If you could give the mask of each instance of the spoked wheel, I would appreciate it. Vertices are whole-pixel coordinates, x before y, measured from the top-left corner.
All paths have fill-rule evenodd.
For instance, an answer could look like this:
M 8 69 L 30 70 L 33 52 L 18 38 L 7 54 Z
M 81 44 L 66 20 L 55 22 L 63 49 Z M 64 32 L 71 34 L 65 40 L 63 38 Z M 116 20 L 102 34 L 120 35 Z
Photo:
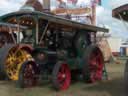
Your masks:
M 18 86 L 21 88 L 28 88 L 36 86 L 38 83 L 38 72 L 39 74 L 38 70 L 39 71 L 37 66 L 35 62 L 33 61 L 26 61 L 22 64 L 21 68 L 18 81 Z
M 5 46 L 2 59 L 2 63 L 3 69 L 8 78 L 12 80 L 18 80 L 19 71 L 21 67 L 21 66 L 23 63 L 24 62 L 27 60 L 32 59 L 31 55 L 27 52 L 24 50 L 18 48 L 18 46 L 12 46 L 8 47 L 10 46 Z
M 97 81 L 98 79 L 98 81 L 102 79 L 103 67 L 103 62 L 104 64 L 103 60 L 103 56 L 102 53 L 98 47 L 94 46 L 89 46 L 86 50 L 85 55 L 83 59 L 84 64 L 83 73 L 84 80 L 89 83 L 92 83 Z
M 71 79 L 71 75 L 70 70 L 67 64 L 63 62 L 60 62 L 56 63 L 53 69 L 52 76 L 52 81 L 53 85 L 56 90 L 64 90 L 68 89 L 68 88 L 70 85 Z

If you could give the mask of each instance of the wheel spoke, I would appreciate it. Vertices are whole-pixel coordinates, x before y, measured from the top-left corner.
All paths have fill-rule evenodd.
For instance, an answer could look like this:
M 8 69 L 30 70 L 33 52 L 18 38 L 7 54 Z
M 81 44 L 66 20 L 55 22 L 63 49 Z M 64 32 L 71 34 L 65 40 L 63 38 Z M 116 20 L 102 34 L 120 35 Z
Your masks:
M 31 87 L 36 85 L 37 81 L 36 77 L 35 74 L 36 76 L 34 66 L 31 64 L 27 64 L 24 70 L 23 79 L 24 77 L 24 83 L 25 87 Z
M 63 64 L 60 70 L 62 73 L 65 73 L 65 66 Z

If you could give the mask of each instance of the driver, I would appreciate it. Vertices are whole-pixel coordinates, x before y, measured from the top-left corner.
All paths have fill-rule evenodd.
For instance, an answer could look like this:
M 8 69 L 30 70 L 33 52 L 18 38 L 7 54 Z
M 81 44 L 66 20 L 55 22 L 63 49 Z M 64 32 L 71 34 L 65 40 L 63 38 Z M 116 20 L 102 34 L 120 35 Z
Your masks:
M 23 37 L 22 42 L 27 43 L 33 43 L 34 42 L 34 38 L 33 38 L 31 30 L 26 30 L 28 31 L 24 32 L 24 39 Z

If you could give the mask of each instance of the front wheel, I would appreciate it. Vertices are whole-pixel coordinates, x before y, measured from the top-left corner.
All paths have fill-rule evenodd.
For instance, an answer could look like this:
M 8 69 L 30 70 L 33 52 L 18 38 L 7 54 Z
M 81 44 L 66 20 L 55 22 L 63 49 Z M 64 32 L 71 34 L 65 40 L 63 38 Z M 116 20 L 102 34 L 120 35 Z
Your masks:
M 52 75 L 52 79 L 53 87 L 58 90 L 64 90 L 68 89 L 69 85 L 70 87 L 71 77 L 71 73 L 67 63 L 63 62 L 57 62 L 54 67 L 53 70 Z
M 87 48 L 84 54 L 83 61 L 84 64 L 82 65 L 84 66 L 83 69 L 83 77 L 85 81 L 89 83 L 93 83 L 97 81 L 98 79 L 98 81 L 102 79 L 103 69 L 103 63 L 104 63 L 103 59 L 104 61 L 103 56 L 101 50 L 96 46 L 92 46 L 92 45 L 88 47 Z
M 33 61 L 26 61 L 22 64 L 19 74 L 19 78 L 17 84 L 18 82 L 18 87 L 23 88 L 27 88 L 32 87 L 37 85 L 38 77 L 38 72 L 39 74 L 38 69 L 38 68 L 35 62 Z

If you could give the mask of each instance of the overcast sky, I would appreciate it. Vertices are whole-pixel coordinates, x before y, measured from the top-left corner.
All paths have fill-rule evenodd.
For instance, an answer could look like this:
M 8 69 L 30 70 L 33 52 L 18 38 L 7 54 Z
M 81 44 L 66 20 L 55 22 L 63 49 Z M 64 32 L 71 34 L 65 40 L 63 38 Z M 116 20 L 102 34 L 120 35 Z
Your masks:
M 99 26 L 103 26 L 103 25 L 109 28 L 110 30 L 110 34 L 111 32 L 112 36 L 117 37 L 128 38 L 128 23 L 127 26 L 126 24 L 127 28 L 123 25 L 126 25 L 122 22 L 116 19 L 112 18 L 112 9 L 122 5 L 124 4 L 128 4 L 128 0 L 102 0 L 102 6 L 97 6 L 97 25 Z M 10 12 L 15 11 L 16 11 L 23 5 L 26 0 L 0 0 L 0 15 L 3 15 Z M 78 4 L 77 2 L 78 6 L 80 4 L 85 4 L 90 0 L 78 0 Z M 55 0 L 50 1 L 52 2 L 52 6 L 55 6 L 56 5 Z M 38 0 L 41 2 L 42 4 L 42 0 Z

